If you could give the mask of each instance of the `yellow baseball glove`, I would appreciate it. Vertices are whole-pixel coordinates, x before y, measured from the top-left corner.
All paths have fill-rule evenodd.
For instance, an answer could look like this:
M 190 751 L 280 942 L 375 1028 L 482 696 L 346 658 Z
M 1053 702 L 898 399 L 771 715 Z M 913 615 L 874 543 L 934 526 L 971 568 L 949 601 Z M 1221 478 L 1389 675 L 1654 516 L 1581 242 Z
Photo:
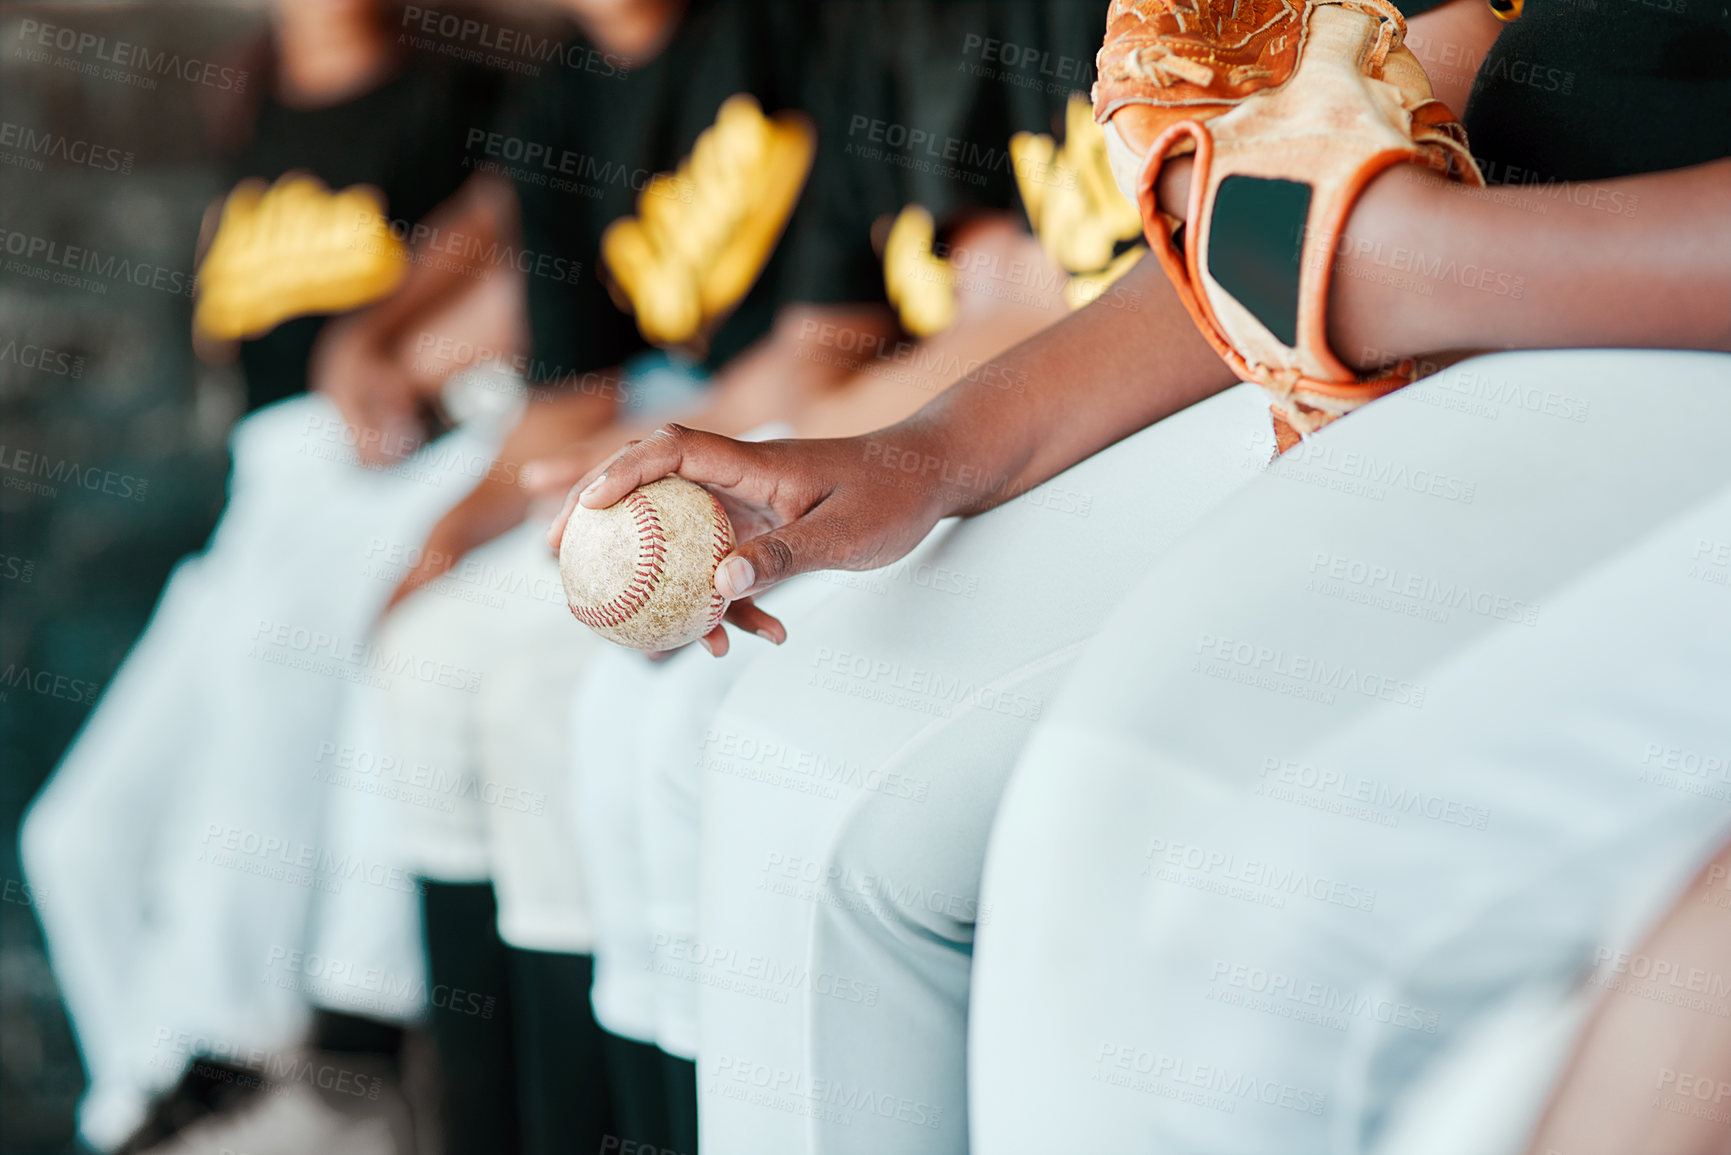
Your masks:
M 700 135 L 690 156 L 671 174 L 657 175 L 639 196 L 637 216 L 615 220 L 603 234 L 601 252 L 605 268 L 647 339 L 661 345 L 684 344 L 712 330 L 747 294 L 779 241 L 810 171 L 815 139 L 808 119 L 790 111 L 766 118 L 754 98 L 740 93 L 724 101 L 715 123 Z
M 1076 93 L 1066 108 L 1065 140 L 1061 146 L 1048 134 L 1018 133 L 1011 139 L 1010 152 L 1018 186 L 1030 223 L 1049 255 L 1071 275 L 1065 286 L 1066 301 L 1073 310 L 1093 301 L 1148 251 L 1140 245 L 1119 252 L 1119 245 L 1141 235 L 1142 221 L 1138 209 L 1116 186 L 1107 160 L 1105 135 L 1092 116 L 1090 101 Z
M 219 341 L 259 336 L 285 320 L 301 315 L 344 311 L 374 302 L 395 290 L 405 274 L 409 254 L 387 226 L 382 197 L 374 190 L 359 185 L 335 194 L 310 175 L 290 174 L 269 187 L 258 181 L 243 182 L 226 198 L 216 233 L 200 267 L 194 323 L 200 334 Z

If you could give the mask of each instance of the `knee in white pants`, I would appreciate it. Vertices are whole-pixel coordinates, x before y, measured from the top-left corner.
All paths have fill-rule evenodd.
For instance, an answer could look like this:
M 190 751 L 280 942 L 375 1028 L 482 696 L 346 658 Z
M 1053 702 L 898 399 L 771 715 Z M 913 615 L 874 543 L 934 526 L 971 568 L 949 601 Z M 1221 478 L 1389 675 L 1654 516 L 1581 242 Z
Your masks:
M 39 911 L 52 901 L 70 902 L 74 907 L 89 908 L 92 904 L 86 897 L 113 875 L 102 868 L 91 821 L 50 790 L 30 806 L 21 824 L 19 848 L 24 880 L 17 884 L 7 881 L 5 900 L 26 903 Z
M 822 866 L 821 890 L 824 910 L 831 916 L 898 936 L 912 935 L 956 943 L 969 943 L 978 911 L 977 891 L 945 876 L 942 866 L 923 855 L 917 838 L 909 838 L 905 812 L 893 803 L 870 796 L 848 816 Z

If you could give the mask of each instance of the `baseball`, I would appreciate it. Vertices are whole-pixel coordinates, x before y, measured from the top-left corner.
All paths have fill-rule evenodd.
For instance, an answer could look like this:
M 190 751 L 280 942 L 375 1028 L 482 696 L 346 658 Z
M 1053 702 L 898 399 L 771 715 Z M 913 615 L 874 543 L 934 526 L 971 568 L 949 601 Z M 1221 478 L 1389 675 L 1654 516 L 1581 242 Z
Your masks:
M 735 544 L 730 522 L 716 498 L 700 486 L 673 476 L 640 486 L 608 509 L 575 508 L 562 536 L 559 556 L 562 581 L 573 617 L 612 642 L 644 651 L 670 651 L 704 636 L 719 623 L 728 603 L 713 588 L 714 571 Z

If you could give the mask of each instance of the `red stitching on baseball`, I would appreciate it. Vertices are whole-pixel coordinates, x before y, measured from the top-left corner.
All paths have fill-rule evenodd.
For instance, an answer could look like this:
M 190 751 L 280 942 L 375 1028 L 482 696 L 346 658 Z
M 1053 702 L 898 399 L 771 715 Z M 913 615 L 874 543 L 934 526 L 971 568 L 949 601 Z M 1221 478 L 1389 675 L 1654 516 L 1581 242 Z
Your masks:
M 631 491 L 625 499 L 637 528 L 639 546 L 636 571 L 621 592 L 609 601 L 593 607 L 570 606 L 571 612 L 579 621 L 593 628 L 618 627 L 642 609 L 663 577 L 666 548 L 666 536 L 653 502 L 640 491 Z
M 732 548 L 730 523 L 723 507 L 714 495 L 710 494 L 713 517 L 712 572 Z M 710 613 L 706 633 L 720 623 L 727 607 L 727 601 L 718 591 L 714 591 L 712 582 Z

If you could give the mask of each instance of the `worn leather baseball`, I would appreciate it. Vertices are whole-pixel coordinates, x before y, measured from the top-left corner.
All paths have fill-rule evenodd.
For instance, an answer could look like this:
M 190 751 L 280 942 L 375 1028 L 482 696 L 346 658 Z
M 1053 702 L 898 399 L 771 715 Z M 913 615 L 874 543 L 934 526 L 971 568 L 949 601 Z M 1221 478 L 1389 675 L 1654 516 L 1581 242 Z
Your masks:
M 700 486 L 675 476 L 641 485 L 610 508 L 595 510 L 577 506 L 565 528 L 560 547 L 560 571 L 572 615 L 609 641 L 644 651 L 670 651 L 704 636 L 719 623 L 728 603 L 714 590 L 714 571 L 735 544 L 730 522 L 716 498 Z

